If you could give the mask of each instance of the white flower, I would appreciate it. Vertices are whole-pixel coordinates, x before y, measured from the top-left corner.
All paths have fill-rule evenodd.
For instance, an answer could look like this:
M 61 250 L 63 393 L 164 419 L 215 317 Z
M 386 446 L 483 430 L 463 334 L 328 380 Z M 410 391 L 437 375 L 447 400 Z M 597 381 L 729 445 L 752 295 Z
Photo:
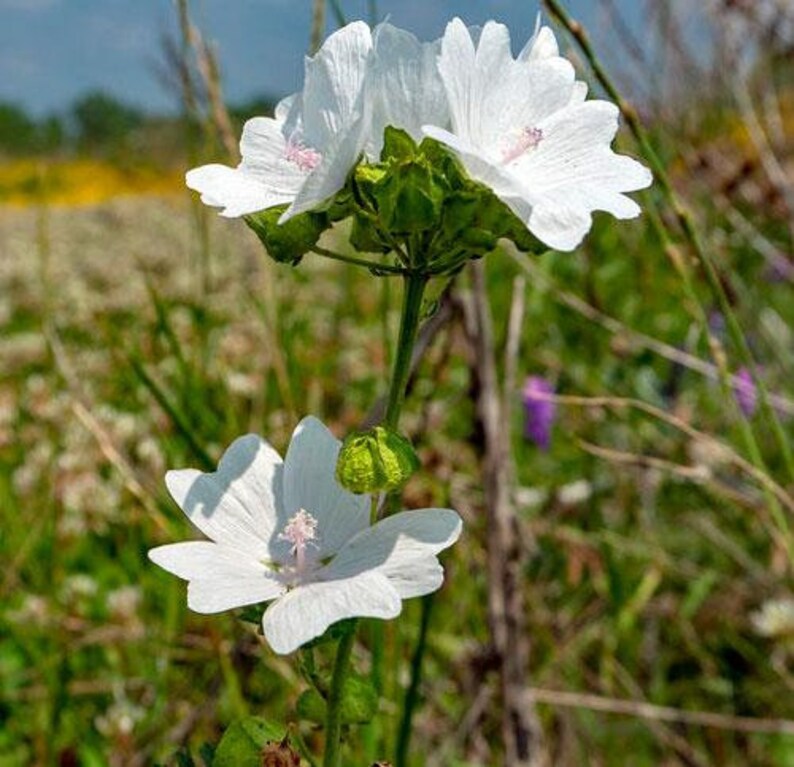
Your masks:
M 766 601 L 760 611 L 753 613 L 750 617 L 755 630 L 761 635 L 776 638 L 794 638 L 794 601 L 790 598 L 781 598 Z
M 586 86 L 575 81 L 573 66 L 558 54 L 556 42 L 549 28 L 539 29 L 516 60 L 512 56 L 508 29 L 499 23 L 487 22 L 476 41 L 460 19 L 454 19 L 447 27 L 442 43 L 439 67 L 449 100 L 452 132 L 429 124 L 424 133 L 448 145 L 460 158 L 470 175 L 493 189 L 535 236 L 551 247 L 566 251 L 576 247 L 590 228 L 592 211 L 604 210 L 619 218 L 633 218 L 641 212 L 637 204 L 622 193 L 648 187 L 652 179 L 648 170 L 633 159 L 613 153 L 609 146 L 617 131 L 619 110 L 612 103 L 598 100 L 585 101 Z
M 437 64 L 441 43 L 440 39 L 430 43 L 422 43 L 412 34 L 386 23 L 376 26 L 373 36 L 373 48 L 367 80 L 367 90 L 371 115 L 366 152 L 370 160 L 378 162 L 382 148 L 384 129 L 389 125 L 404 130 L 417 142 L 423 138 L 422 129 L 424 125 L 447 126 L 449 122 L 449 105 Z
M 264 635 L 276 653 L 288 653 L 324 633 L 331 624 L 350 617 L 394 618 L 401 612 L 401 600 L 434 592 L 443 583 L 443 571 L 435 555 L 456 541 L 462 528 L 459 516 L 450 509 L 427 509 L 401 512 L 370 526 L 370 496 L 349 493 L 336 482 L 334 474 L 340 443 L 316 418 L 307 417 L 296 427 L 284 462 L 267 442 L 252 434 L 239 438 L 226 450 L 215 473 L 205 474 L 195 470 L 170 471 L 166 476 L 167 488 L 193 524 L 210 539 L 162 546 L 149 551 L 150 560 L 188 582 L 188 606 L 198 613 L 213 613 L 274 599 L 263 615 Z
M 415 139 L 421 139 L 423 124 L 447 126 L 449 119 L 447 100 L 436 62 L 441 42 L 421 43 L 411 34 L 385 23 L 378 26 L 373 35 L 365 23 L 355 21 L 330 36 L 314 58 L 307 58 L 304 90 L 278 103 L 274 118 L 258 117 L 245 122 L 240 146 L 242 161 L 236 169 L 214 163 L 191 170 L 186 176 L 187 186 L 201 193 L 203 203 L 223 208 L 221 215 L 235 218 L 281 204 L 290 204 L 281 221 L 317 206 L 342 188 L 349 172 L 363 152 L 373 161 L 379 160 L 385 126 L 391 125 L 404 129 Z
M 354 22 L 332 34 L 313 58 L 306 58 L 304 91 L 281 101 L 275 110 L 275 118 L 257 117 L 246 122 L 240 144 L 242 160 L 236 169 L 214 163 L 188 171 L 186 177 L 187 186 L 201 193 L 204 204 L 223 208 L 221 214 L 228 217 L 237 217 L 286 203 L 291 204 L 282 219 L 313 208 L 342 188 L 366 141 L 365 132 L 369 122 L 368 107 L 364 94 L 366 66 L 372 47 L 372 35 L 364 22 Z

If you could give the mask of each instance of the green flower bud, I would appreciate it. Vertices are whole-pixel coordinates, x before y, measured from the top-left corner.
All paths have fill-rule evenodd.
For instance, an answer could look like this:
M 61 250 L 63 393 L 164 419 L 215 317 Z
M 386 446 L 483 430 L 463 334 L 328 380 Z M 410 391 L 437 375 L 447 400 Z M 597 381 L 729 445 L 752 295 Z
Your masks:
M 382 426 L 378 426 L 366 431 L 350 433 L 344 441 L 337 461 L 336 477 L 342 486 L 354 493 L 388 492 L 400 488 L 406 482 L 419 466 L 419 460 L 409 440 L 400 434 Z

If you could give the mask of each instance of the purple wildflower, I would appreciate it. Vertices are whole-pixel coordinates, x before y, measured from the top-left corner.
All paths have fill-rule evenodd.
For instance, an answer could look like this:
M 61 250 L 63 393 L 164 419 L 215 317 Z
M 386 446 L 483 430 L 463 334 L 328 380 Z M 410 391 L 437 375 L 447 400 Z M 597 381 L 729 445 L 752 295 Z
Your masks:
M 714 335 L 721 337 L 724 335 L 726 327 L 725 319 L 722 313 L 715 309 L 714 309 L 709 312 L 707 320 L 709 331 Z
M 746 418 L 751 418 L 755 411 L 757 404 L 757 394 L 756 387 L 750 372 L 746 367 L 742 367 L 737 372 L 734 377 L 733 385 L 734 393 L 740 409 Z
M 544 450 L 548 449 L 550 445 L 551 430 L 555 417 L 556 407 L 555 403 L 551 398 L 554 392 L 553 386 L 545 379 L 539 376 L 529 376 L 526 380 L 523 391 L 523 402 L 525 411 L 524 436 Z

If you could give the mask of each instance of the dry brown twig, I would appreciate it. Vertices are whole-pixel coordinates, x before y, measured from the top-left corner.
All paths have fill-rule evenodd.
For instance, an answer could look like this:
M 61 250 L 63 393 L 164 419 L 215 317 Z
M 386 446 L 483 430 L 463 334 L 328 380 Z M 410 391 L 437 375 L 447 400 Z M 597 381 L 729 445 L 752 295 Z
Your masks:
M 728 462 L 734 465 L 772 493 L 785 508 L 794 514 L 794 498 L 767 474 L 756 467 L 737 453 L 732 447 L 712 436 L 695 428 L 682 419 L 644 401 L 635 399 L 609 396 L 587 397 L 568 395 L 548 395 L 544 397 L 563 405 L 591 407 L 608 407 L 614 409 L 636 409 L 664 422 L 685 434 L 693 440 L 708 444 Z
M 483 482 L 487 517 L 488 617 L 493 654 L 499 675 L 504 767 L 546 767 L 550 762 L 542 730 L 527 682 L 530 650 L 522 585 L 523 564 L 526 547 L 522 545 L 519 525 L 512 499 L 512 489 L 514 474 L 511 458 L 509 419 L 510 389 L 500 389 L 498 384 L 491 311 L 486 288 L 483 262 L 477 262 L 472 265 L 473 294 L 463 305 L 467 332 L 474 358 L 473 370 L 478 386 L 478 414 L 484 437 Z M 522 322 L 525 287 L 523 280 L 518 280 L 514 286 L 506 350 L 509 355 L 517 355 Z M 508 377 L 514 380 L 516 361 L 512 358 L 505 363 Z
M 128 492 L 139 501 L 162 532 L 170 529 L 155 501 L 156 493 L 153 489 L 144 487 L 133 468 L 115 444 L 110 434 L 93 415 L 91 405 L 55 328 L 49 323 L 43 331 L 52 353 L 55 366 L 67 385 L 72 398 L 71 405 L 72 411 L 84 427 L 91 433 L 105 458 L 119 473 Z
M 197 27 L 189 18 L 188 0 L 177 0 L 182 34 L 187 47 L 193 54 L 198 72 L 206 94 L 209 116 L 230 160 L 235 163 L 239 161 L 239 151 L 231 121 L 222 93 L 220 70 L 216 53 L 213 47 L 206 41 Z M 182 67 L 189 71 L 188 61 L 182 61 Z
M 509 253 L 520 267 L 532 277 L 533 283 L 540 284 L 546 287 L 557 301 L 616 336 L 626 339 L 632 347 L 653 352 L 670 361 L 694 371 L 712 380 L 718 380 L 719 374 L 716 365 L 629 327 L 620 321 L 596 308 L 575 294 L 558 288 L 550 278 L 525 254 L 510 248 Z M 769 393 L 769 401 L 779 412 L 794 416 L 794 401 L 779 394 Z M 737 376 L 731 376 L 731 382 L 734 386 L 738 384 Z
M 632 700 L 613 698 L 599 695 L 546 689 L 533 687 L 532 693 L 537 702 L 556 706 L 582 708 L 607 713 L 626 715 L 656 721 L 662 721 L 691 726 L 716 728 L 737 732 L 794 735 L 794 721 L 789 720 L 746 717 L 703 711 L 691 711 Z

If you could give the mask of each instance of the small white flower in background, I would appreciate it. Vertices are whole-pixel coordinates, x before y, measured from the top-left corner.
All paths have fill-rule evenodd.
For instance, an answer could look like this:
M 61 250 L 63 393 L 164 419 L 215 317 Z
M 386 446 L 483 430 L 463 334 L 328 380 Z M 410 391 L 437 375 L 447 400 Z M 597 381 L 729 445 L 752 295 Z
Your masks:
M 283 219 L 313 208 L 343 187 L 348 173 L 357 160 L 366 141 L 365 133 L 368 123 L 368 105 L 364 97 L 366 65 L 372 46 L 372 37 L 368 25 L 355 21 L 332 34 L 313 58 L 306 58 L 304 90 L 280 102 L 275 111 L 275 118 L 257 117 L 246 122 L 240 144 L 242 160 L 236 169 L 215 163 L 190 170 L 186 176 L 187 186 L 201 193 L 204 204 L 223 208 L 221 216 L 238 217 L 286 203 L 291 204 Z
M 516 59 L 512 56 L 509 32 L 503 25 L 489 21 L 480 32 L 468 29 L 457 17 L 448 25 L 442 41 L 439 69 L 448 96 L 452 127 L 450 132 L 432 124 L 425 127 L 426 134 L 446 144 L 457 154 L 472 177 L 491 187 L 538 239 L 558 250 L 573 250 L 590 229 L 592 211 L 602 210 L 622 219 L 636 217 L 641 212 L 637 204 L 622 193 L 647 187 L 653 181 L 650 172 L 635 160 L 612 152 L 610 145 L 617 131 L 619 111 L 613 103 L 599 100 L 586 101 L 586 85 L 576 81 L 572 64 L 560 56 L 552 31 L 545 27 L 538 30 Z
M 755 629 L 760 635 L 778 639 L 794 639 L 794 599 L 787 598 L 769 600 L 763 604 L 761 610 L 751 615 L 751 620 Z
M 210 539 L 162 546 L 149 551 L 150 560 L 188 582 L 188 606 L 198 613 L 213 613 L 272 600 L 263 617 L 263 633 L 275 652 L 285 654 L 322 635 L 331 624 L 352 617 L 395 618 L 401 611 L 401 599 L 425 595 L 441 587 L 444 572 L 435 555 L 456 541 L 462 528 L 459 516 L 450 509 L 427 509 L 401 512 L 370 526 L 370 496 L 351 494 L 337 483 L 334 473 L 341 442 L 316 418 L 307 417 L 296 427 L 284 462 L 267 442 L 252 434 L 239 438 L 226 450 L 215 473 L 184 470 L 167 472 L 166 483 L 171 494 L 194 525 Z

